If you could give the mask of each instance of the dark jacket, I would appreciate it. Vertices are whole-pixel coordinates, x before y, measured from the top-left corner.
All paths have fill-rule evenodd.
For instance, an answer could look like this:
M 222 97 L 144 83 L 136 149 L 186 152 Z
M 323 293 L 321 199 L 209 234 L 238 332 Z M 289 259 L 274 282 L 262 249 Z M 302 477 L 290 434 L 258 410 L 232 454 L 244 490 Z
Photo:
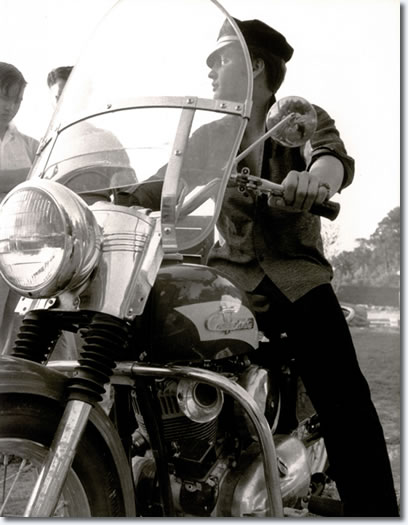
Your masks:
M 234 188 L 228 188 L 225 196 L 222 210 L 217 226 L 224 240 L 214 246 L 209 256 L 208 264 L 217 268 L 227 274 L 241 287 L 247 291 L 253 291 L 266 274 L 291 301 L 296 300 L 316 286 L 330 282 L 333 275 L 331 266 L 324 256 L 322 240 L 320 232 L 321 225 L 320 218 L 308 212 L 290 212 L 268 206 L 266 198 L 240 193 Z M 348 155 L 333 121 L 325 111 L 315 105 L 318 117 L 318 126 L 310 142 L 309 152 L 306 160 L 300 148 L 286 148 L 270 140 L 265 144 L 262 177 L 277 183 L 281 183 L 290 170 L 302 171 L 310 167 L 319 156 L 329 154 L 336 156 L 343 164 L 345 173 L 342 188 L 350 184 L 354 174 L 354 161 Z
M 308 212 L 290 212 L 268 206 L 266 198 L 240 193 L 236 187 L 227 187 L 217 227 L 223 240 L 216 243 L 210 252 L 207 263 L 225 273 L 245 291 L 253 291 L 266 274 L 292 302 L 318 285 L 330 282 L 333 275 L 331 266 L 324 256 L 322 240 L 320 232 L 320 218 Z M 307 148 L 287 148 L 269 140 L 265 143 L 262 171 L 261 176 L 274 182 L 281 183 L 291 169 L 301 171 L 309 168 L 320 155 L 335 155 L 343 164 L 345 173 L 342 188 L 350 184 L 354 174 L 354 160 L 348 156 L 333 120 L 323 109 L 315 106 L 319 124 Z M 231 119 L 226 117 L 196 130 L 190 141 L 183 169 L 187 172 L 186 180 L 190 179 L 193 185 L 198 183 L 196 179 L 203 173 L 207 175 L 211 173 L 211 166 L 218 167 L 223 164 L 219 159 L 225 156 L 225 151 L 231 151 L 230 134 L 225 133 L 225 127 L 231 125 Z M 164 166 L 151 180 L 156 180 L 159 184 L 141 185 L 134 194 L 123 199 L 122 204 L 137 204 L 159 210 L 160 202 L 161 181 L 165 171 Z M 246 164 L 244 159 L 238 171 Z M 203 184 L 209 181 L 199 180 Z M 201 172 L 200 167 L 206 167 Z

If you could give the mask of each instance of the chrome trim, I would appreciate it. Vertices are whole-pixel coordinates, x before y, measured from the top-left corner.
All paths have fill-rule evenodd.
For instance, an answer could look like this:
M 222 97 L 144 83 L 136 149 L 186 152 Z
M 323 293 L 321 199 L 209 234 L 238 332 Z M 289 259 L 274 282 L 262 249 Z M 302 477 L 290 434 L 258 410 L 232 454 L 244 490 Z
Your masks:
M 227 394 L 240 403 L 243 407 L 254 426 L 259 439 L 264 471 L 265 483 L 269 505 L 266 515 L 272 517 L 283 517 L 283 512 L 282 499 L 280 489 L 280 480 L 276 453 L 273 438 L 267 421 L 254 400 L 242 387 L 219 374 L 197 368 L 180 366 L 174 366 L 166 368 L 162 367 L 153 367 L 140 365 L 136 363 L 122 363 L 118 362 L 118 368 L 129 368 L 130 374 L 135 377 L 139 375 L 148 376 L 176 377 L 189 378 L 204 383 L 208 384 L 220 389 Z
M 59 424 L 48 454 L 26 508 L 24 517 L 51 517 L 58 503 L 59 498 L 67 476 L 76 452 L 76 450 L 87 424 L 92 407 L 93 406 L 81 401 L 74 400 L 67 403 L 63 416 Z
M 261 411 L 264 414 L 266 410 L 266 405 L 269 389 L 269 375 L 267 370 L 257 365 L 250 365 L 240 376 L 237 382 L 244 390 L 248 392 L 251 397 L 255 400 Z M 253 434 L 252 426 L 248 422 L 248 417 L 244 411 L 243 412 L 239 404 L 234 406 L 234 411 L 236 416 L 247 429 L 252 438 L 257 439 Z
M 51 308 L 56 304 L 57 300 L 55 297 L 47 299 L 30 299 L 22 296 L 19 300 L 16 307 L 14 311 L 18 314 L 22 316 L 33 310 L 47 310 Z
M 177 252 L 178 248 L 176 236 L 176 208 L 179 190 L 178 186 L 180 175 L 184 160 L 184 154 L 187 148 L 192 124 L 195 113 L 195 107 L 182 110 L 173 146 L 173 152 L 169 159 L 164 180 L 161 199 L 162 237 L 162 245 L 165 253 Z
M 217 418 L 223 406 L 224 400 L 223 392 L 216 388 L 212 389 L 213 398 L 210 403 L 208 402 L 203 402 L 199 394 L 200 383 L 192 380 L 183 378 L 177 384 L 176 396 L 177 402 L 182 412 L 190 419 L 195 422 L 204 423 L 212 421 Z
M 293 118 L 293 113 L 287 116 L 281 121 L 273 127 L 266 132 L 260 137 L 256 140 L 247 148 L 243 151 L 236 157 L 234 162 L 234 166 L 236 166 L 252 151 L 260 144 L 264 142 L 280 128 L 285 126 L 285 124 Z
M 253 77 L 252 62 L 251 58 L 246 41 L 236 21 L 218 1 L 219 0 L 210 0 L 218 9 L 222 11 L 225 16 L 228 20 L 229 24 L 234 28 L 244 54 L 246 65 L 248 82 L 247 86 L 246 101 L 246 111 L 244 117 L 249 118 L 251 114 L 253 93 Z
M 238 103 L 230 100 L 216 99 L 211 99 L 196 97 L 186 97 L 170 96 L 150 97 L 142 97 L 132 98 L 127 105 L 123 105 L 115 107 L 114 105 L 110 106 L 107 111 L 102 111 L 103 114 L 113 112 L 125 110 L 155 107 L 184 108 L 193 107 L 200 110 L 218 112 L 235 115 L 240 115 L 244 117 L 249 117 L 250 113 L 246 111 L 246 107 L 244 103 Z
M 244 516 L 248 518 L 255 517 L 260 518 L 265 517 L 265 510 L 267 506 L 267 496 L 263 473 L 261 457 L 257 455 L 246 462 L 246 468 L 242 469 L 236 477 L 232 476 L 222 488 L 220 496 L 222 506 L 224 494 L 229 506 L 222 511 L 224 516 L 227 509 L 235 517 Z M 308 463 L 306 449 L 300 440 L 291 436 L 279 437 L 275 440 L 276 454 L 283 469 L 280 478 L 280 486 L 282 497 L 282 503 L 284 507 L 293 507 L 300 498 L 307 497 L 310 484 L 311 475 Z M 230 496 L 232 501 L 227 501 Z
M 127 384 L 130 378 L 134 379 L 138 376 L 185 378 L 208 384 L 218 388 L 241 404 L 251 422 L 254 426 L 260 445 L 267 497 L 269 507 L 266 511 L 266 515 L 272 517 L 283 517 L 282 496 L 280 486 L 280 478 L 275 447 L 271 432 L 267 420 L 254 400 L 242 387 L 221 375 L 213 372 L 197 368 L 181 366 L 162 367 L 145 365 L 130 361 L 117 362 L 111 380 L 111 384 Z M 65 372 L 73 371 L 76 364 L 75 361 L 58 361 L 50 362 L 47 366 Z
M 88 286 L 80 297 L 80 309 L 101 312 L 123 319 L 131 320 L 142 313 L 147 300 L 148 295 L 153 284 L 163 258 L 163 253 L 161 245 L 160 222 L 157 216 L 149 216 L 147 210 L 115 205 L 111 203 L 100 202 L 90 206 L 103 232 L 103 238 L 101 260 Z
M 249 119 L 251 110 L 251 103 L 239 103 L 228 100 L 178 96 L 160 96 L 152 97 L 146 96 L 133 98 L 125 105 L 117 106 L 106 104 L 95 113 L 83 115 L 79 115 L 77 119 L 62 126 L 59 122 L 57 127 L 51 130 L 52 135 L 56 135 L 68 128 L 82 121 L 110 113 L 135 109 L 140 109 L 157 107 L 172 108 L 187 108 L 191 106 L 191 100 L 194 100 L 194 104 L 197 110 L 210 111 L 241 116 Z M 47 137 L 43 149 L 55 136 Z
M 60 295 L 62 292 L 80 287 L 87 280 L 97 264 L 100 256 L 102 238 L 100 229 L 93 215 L 84 201 L 70 189 L 55 181 L 37 179 L 25 181 L 14 188 L 6 197 L 2 203 L 5 208 L 10 200 L 21 191 L 26 192 L 40 192 L 48 198 L 56 208 L 63 223 L 65 237 L 64 256 L 59 266 L 48 281 L 32 288 L 27 288 L 18 287 L 3 275 L 4 279 L 10 287 L 17 291 L 21 295 L 32 298 L 49 298 L 55 295 Z

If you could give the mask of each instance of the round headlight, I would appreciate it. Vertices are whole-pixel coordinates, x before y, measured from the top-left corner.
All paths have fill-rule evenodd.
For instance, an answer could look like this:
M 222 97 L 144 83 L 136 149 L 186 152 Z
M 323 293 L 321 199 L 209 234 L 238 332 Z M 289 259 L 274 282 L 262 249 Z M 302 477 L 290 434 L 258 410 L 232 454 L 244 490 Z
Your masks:
M 95 267 L 99 258 L 101 245 L 101 233 L 95 218 L 84 201 L 69 189 L 53 181 L 36 180 L 24 182 L 12 190 L 5 198 L 0 207 L 0 272 L 7 284 L 23 296 L 35 298 L 49 297 L 77 287 L 85 281 Z

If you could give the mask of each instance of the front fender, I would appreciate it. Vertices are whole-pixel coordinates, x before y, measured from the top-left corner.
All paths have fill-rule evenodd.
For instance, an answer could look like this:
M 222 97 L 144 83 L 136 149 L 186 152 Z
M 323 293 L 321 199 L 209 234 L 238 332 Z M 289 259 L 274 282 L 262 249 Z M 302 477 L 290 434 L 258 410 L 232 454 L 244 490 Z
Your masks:
M 43 365 L 27 360 L 10 356 L 0 356 L 0 393 L 20 393 L 37 395 L 52 399 L 59 402 L 63 402 L 65 388 L 68 378 L 63 374 L 54 370 L 49 369 Z
M 65 401 L 65 390 L 67 385 L 68 377 L 62 373 L 48 368 L 43 365 L 27 360 L 10 356 L 0 356 L 0 393 L 25 394 L 40 396 L 51 399 L 63 405 Z M 128 461 L 119 436 L 113 424 L 99 405 L 91 411 L 89 420 L 102 437 L 115 462 L 122 484 L 127 516 L 135 516 L 135 510 L 131 472 Z

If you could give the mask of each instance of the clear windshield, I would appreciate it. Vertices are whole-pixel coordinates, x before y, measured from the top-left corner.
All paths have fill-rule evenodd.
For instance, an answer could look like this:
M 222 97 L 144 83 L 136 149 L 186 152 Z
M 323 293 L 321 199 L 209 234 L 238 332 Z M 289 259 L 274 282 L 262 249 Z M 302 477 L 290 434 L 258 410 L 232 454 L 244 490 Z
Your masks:
M 249 56 L 241 35 L 234 22 L 214 0 L 120 0 L 104 19 L 91 39 L 69 79 L 43 142 L 40 156 L 32 169 L 31 176 L 57 180 L 85 197 L 115 199 L 119 193 L 131 196 L 128 201 L 147 207 L 161 207 L 164 224 L 174 230 L 178 249 L 190 247 L 203 239 L 212 227 L 219 210 L 229 174 L 240 143 L 250 109 L 252 78 Z

